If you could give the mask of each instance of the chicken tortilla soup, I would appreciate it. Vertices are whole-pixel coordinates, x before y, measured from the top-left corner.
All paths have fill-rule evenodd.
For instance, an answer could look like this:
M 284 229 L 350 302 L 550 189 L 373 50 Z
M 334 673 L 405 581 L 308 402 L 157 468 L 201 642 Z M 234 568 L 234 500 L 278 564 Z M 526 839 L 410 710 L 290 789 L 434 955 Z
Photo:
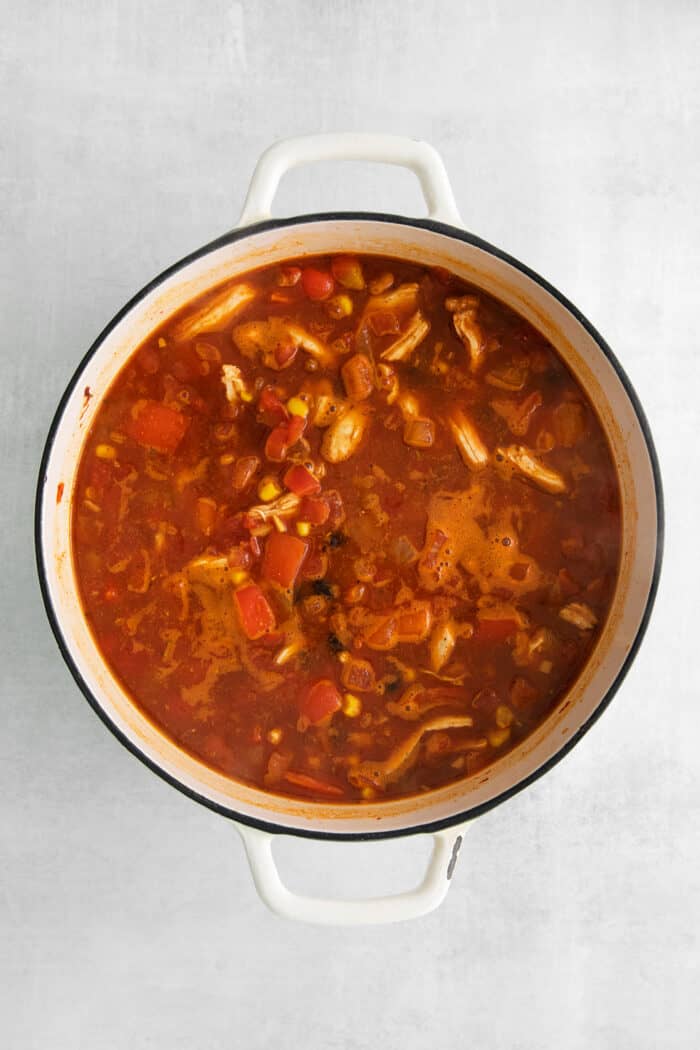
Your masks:
M 269 792 L 326 802 L 357 802 L 422 793 L 473 775 L 518 745 L 555 707 L 580 673 L 606 619 L 617 577 L 621 532 L 619 489 L 611 449 L 586 394 L 547 340 L 511 309 L 448 272 L 378 255 L 301 258 L 254 271 L 209 291 L 162 324 L 134 353 L 100 403 L 81 455 L 72 505 L 73 554 L 84 612 L 103 659 L 139 708 L 182 748 L 218 771 Z

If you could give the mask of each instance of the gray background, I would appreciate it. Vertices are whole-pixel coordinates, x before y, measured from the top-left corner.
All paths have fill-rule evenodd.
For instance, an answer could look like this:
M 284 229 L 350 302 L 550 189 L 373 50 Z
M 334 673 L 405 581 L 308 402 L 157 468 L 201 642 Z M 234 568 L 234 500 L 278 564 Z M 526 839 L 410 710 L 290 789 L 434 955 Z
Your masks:
M 2 589 L 2 907 L 0 1007 L 3 1046 L 25 1050 L 261 1047 L 358 1048 L 476 1047 L 480 1050 L 637 1050 L 697 1047 L 700 1027 L 691 999 L 698 989 L 700 674 L 698 670 L 698 343 L 700 10 L 693 2 L 369 2 L 22 2 L 5 0 L 2 37 L 2 410 L 0 414 Z M 450 895 L 440 911 L 416 923 L 376 930 L 338 931 L 287 924 L 266 913 L 254 893 L 239 841 L 231 825 L 170 789 L 123 750 L 93 715 L 62 665 L 39 602 L 31 545 L 33 487 L 42 443 L 56 402 L 79 357 L 120 304 L 167 264 L 234 225 L 256 156 L 275 138 L 295 133 L 350 129 L 403 133 L 434 142 L 445 158 L 466 225 L 552 279 L 599 327 L 621 358 L 648 410 L 664 471 L 669 512 L 665 574 L 648 638 L 616 701 L 579 747 L 545 779 L 470 827 Z M 350 847 L 287 842 L 278 849 L 284 872 L 294 887 L 331 892 L 385 890 L 412 883 L 427 852 L 423 842 Z M 289 176 L 277 200 L 278 213 L 338 207 L 423 212 L 413 176 L 393 169 L 324 165 Z

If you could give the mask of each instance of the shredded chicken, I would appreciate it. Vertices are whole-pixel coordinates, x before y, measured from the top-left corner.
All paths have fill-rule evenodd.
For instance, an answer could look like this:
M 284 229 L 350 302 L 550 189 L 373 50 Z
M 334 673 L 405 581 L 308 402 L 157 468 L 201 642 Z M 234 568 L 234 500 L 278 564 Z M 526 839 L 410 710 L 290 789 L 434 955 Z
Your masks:
M 407 327 L 401 335 L 388 347 L 380 354 L 381 358 L 386 361 L 403 361 L 407 359 L 425 338 L 430 330 L 430 325 L 419 309 L 409 320 Z
M 254 520 L 256 524 L 264 524 L 277 518 L 283 519 L 295 514 L 301 501 L 299 496 L 292 493 L 285 493 L 273 501 L 253 506 L 246 511 L 246 515 Z
M 250 402 L 253 397 L 253 393 L 249 390 L 239 367 L 232 364 L 223 364 L 221 379 L 225 389 L 225 395 L 228 401 L 233 405 L 237 404 L 240 400 Z
M 504 465 L 506 470 L 513 469 L 531 481 L 544 491 L 553 494 L 561 494 L 567 491 L 567 485 L 562 475 L 553 469 L 545 466 L 535 454 L 525 447 L 520 445 L 513 445 L 496 449 L 494 455 L 496 462 Z
M 280 370 L 292 364 L 296 350 L 302 349 L 322 365 L 332 364 L 336 359 L 333 351 L 299 324 L 284 318 L 272 317 L 265 321 L 252 321 L 233 328 L 232 337 L 235 345 L 244 356 L 255 360 L 259 355 L 265 366 L 276 370 Z
M 388 713 L 405 721 L 417 721 L 425 715 L 428 711 L 438 707 L 442 707 L 457 703 L 464 703 L 464 695 L 463 690 L 457 688 L 435 687 L 427 689 L 422 684 L 414 683 L 407 688 L 399 699 L 394 701 L 388 701 L 385 706 Z
M 354 406 L 346 411 L 326 430 L 321 447 L 321 453 L 325 460 L 331 463 L 337 463 L 345 461 L 357 451 L 370 425 L 370 418 L 368 413 L 359 406 Z
M 445 302 L 445 309 L 452 314 L 455 331 L 469 352 L 470 360 L 470 370 L 475 373 L 482 364 L 485 356 L 486 348 L 484 336 L 481 328 L 476 321 L 476 315 L 480 301 L 474 296 L 469 295 L 465 296 L 448 298 Z
M 598 621 L 596 616 L 589 606 L 583 603 L 572 603 L 562 608 L 558 614 L 561 618 L 582 630 L 590 630 L 594 628 Z
M 431 636 L 429 646 L 432 671 L 438 673 L 449 660 L 455 648 L 457 637 L 454 622 L 449 620 L 435 627 Z
M 405 774 L 417 759 L 420 745 L 425 734 L 435 731 L 466 728 L 473 726 L 473 719 L 468 716 L 449 715 L 436 717 L 420 726 L 392 751 L 388 758 L 382 761 L 368 760 L 360 763 L 348 772 L 348 779 L 357 786 L 368 784 L 382 790 Z
M 219 330 L 227 324 L 257 296 L 258 292 L 252 285 L 241 283 L 225 288 L 216 296 L 208 300 L 207 304 L 199 310 L 190 314 L 175 326 L 171 336 L 178 342 L 190 339 L 202 332 Z
M 453 408 L 448 417 L 448 424 L 461 456 L 466 466 L 473 470 L 480 470 L 488 464 L 489 454 L 474 425 L 459 408 Z

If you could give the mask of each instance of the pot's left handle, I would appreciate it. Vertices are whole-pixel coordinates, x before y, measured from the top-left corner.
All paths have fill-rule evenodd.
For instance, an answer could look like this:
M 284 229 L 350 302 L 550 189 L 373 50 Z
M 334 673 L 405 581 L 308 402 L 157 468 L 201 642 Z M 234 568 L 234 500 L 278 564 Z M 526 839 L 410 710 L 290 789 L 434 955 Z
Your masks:
M 351 900 L 308 897 L 293 893 L 282 882 L 272 851 L 274 835 L 245 825 L 236 824 L 243 840 L 256 889 L 261 899 L 274 913 L 289 919 L 324 925 L 350 926 L 386 924 L 420 917 L 437 908 L 447 894 L 462 839 L 462 828 L 452 828 L 432 833 L 433 851 L 423 879 L 414 890 L 391 896 Z
M 253 174 L 238 225 L 245 226 L 271 218 L 272 204 L 280 182 L 286 172 L 299 165 L 322 161 L 339 160 L 351 160 L 383 163 L 404 167 L 412 171 L 418 178 L 430 218 L 457 226 L 463 226 L 444 164 L 438 152 L 426 142 L 398 136 L 378 134 L 337 133 L 295 137 L 276 142 L 261 155 Z

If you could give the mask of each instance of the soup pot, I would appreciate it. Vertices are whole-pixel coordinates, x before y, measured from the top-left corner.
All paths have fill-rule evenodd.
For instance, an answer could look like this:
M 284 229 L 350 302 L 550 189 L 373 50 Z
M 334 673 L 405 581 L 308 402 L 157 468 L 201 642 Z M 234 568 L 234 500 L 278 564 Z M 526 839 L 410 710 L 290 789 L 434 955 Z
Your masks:
M 623 679 L 641 642 L 653 603 L 661 561 L 663 519 L 661 481 L 651 436 L 640 404 L 620 364 L 596 330 L 560 292 L 525 265 L 464 230 L 443 163 L 427 143 L 389 136 L 337 134 L 290 139 L 273 145 L 257 163 L 238 227 L 171 266 L 125 305 L 91 346 L 65 391 L 52 423 L 41 465 L 36 512 L 36 544 L 39 574 L 46 610 L 63 657 L 90 705 L 121 742 L 155 772 L 186 794 L 234 821 L 244 841 L 257 891 L 270 908 L 286 917 L 333 924 L 380 923 L 418 916 L 435 908 L 446 895 L 466 822 L 511 797 L 539 777 L 574 746 L 607 706 Z M 619 578 L 608 619 L 587 664 L 563 700 L 535 732 L 500 760 L 468 779 L 416 797 L 337 805 L 279 797 L 222 775 L 179 748 L 135 706 L 103 660 L 81 611 L 71 545 L 71 500 L 82 444 L 110 384 L 136 347 L 170 314 L 213 285 L 252 269 L 297 255 L 339 252 L 376 252 L 448 269 L 506 303 L 549 338 L 596 407 L 614 455 L 621 489 L 623 537 Z M 322 839 L 364 840 L 429 833 L 435 841 L 425 878 L 413 892 L 367 900 L 322 900 L 292 894 L 281 881 L 272 854 L 273 839 L 280 833 Z M 271 218 L 271 207 L 280 179 L 292 166 L 332 159 L 382 162 L 408 168 L 418 177 L 427 207 L 427 219 L 357 211 Z

